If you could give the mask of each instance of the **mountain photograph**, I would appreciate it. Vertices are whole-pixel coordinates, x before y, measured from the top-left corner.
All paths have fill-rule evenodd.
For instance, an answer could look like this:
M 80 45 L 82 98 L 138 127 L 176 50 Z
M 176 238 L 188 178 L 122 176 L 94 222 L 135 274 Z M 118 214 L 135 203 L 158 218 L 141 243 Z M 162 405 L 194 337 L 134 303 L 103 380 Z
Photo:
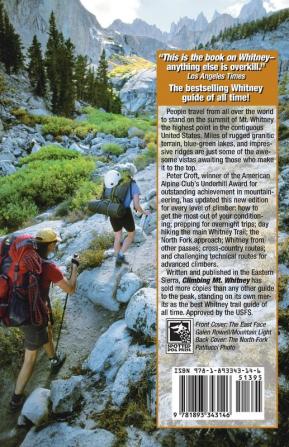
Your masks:
M 180 10 L 175 2 L 175 19 L 166 30 L 162 26 L 137 17 L 127 23 L 118 17 L 106 25 L 79 0 L 0 0 L 0 290 L 0 396 L 0 447 L 96 447 L 289 447 L 289 318 L 289 31 L 289 8 L 269 10 L 266 0 L 248 0 L 240 2 L 237 14 L 210 4 L 211 16 L 202 11 L 202 1 L 197 4 L 198 14 Z M 160 429 L 156 428 L 157 370 L 156 362 L 157 312 L 156 268 L 157 258 L 157 157 L 156 50 L 277 50 L 279 95 L 278 121 L 279 267 L 279 428 L 270 430 L 252 429 Z M 4 272 L 6 246 L 16 240 L 27 241 L 23 235 L 28 235 L 40 243 L 54 244 L 55 251 L 45 253 L 41 272 L 55 264 L 54 279 L 40 287 L 49 297 L 47 331 L 37 334 L 39 353 L 29 357 L 31 335 L 8 323 L 4 299 L 7 276 Z M 133 206 L 130 224 L 116 229 L 112 218 L 92 212 L 88 204 L 105 200 L 107 191 L 119 186 L 116 179 L 130 186 L 120 192 L 122 199 L 130 192 Z M 40 260 L 33 250 L 33 267 Z M 26 288 L 36 286 L 33 280 Z M 132 200 L 140 195 L 140 202 Z

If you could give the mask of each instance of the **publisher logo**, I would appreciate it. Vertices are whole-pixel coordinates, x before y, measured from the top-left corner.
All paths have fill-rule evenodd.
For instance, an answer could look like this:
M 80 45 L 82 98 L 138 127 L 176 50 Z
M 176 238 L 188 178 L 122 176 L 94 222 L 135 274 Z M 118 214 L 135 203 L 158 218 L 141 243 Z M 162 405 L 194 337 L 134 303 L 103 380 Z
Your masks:
M 193 320 L 189 319 L 167 319 L 167 353 L 192 353 L 193 351 L 192 334 Z

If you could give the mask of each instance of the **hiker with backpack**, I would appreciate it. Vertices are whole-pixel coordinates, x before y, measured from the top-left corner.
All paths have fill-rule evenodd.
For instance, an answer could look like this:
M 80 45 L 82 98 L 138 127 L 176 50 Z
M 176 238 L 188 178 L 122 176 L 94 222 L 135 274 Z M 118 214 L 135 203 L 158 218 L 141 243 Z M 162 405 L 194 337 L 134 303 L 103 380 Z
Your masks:
M 143 210 L 140 204 L 140 189 L 136 182 L 133 178 L 137 171 L 135 166 L 131 163 L 118 166 L 118 170 L 114 169 L 107 172 L 104 177 L 104 187 L 101 200 L 97 200 L 89 202 L 89 210 L 109 216 L 111 225 L 114 232 L 114 248 L 116 259 L 116 267 L 129 263 L 125 258 L 124 254 L 133 241 L 135 236 L 135 224 L 131 208 L 131 204 L 133 201 L 133 207 L 138 213 L 146 215 L 150 214 L 149 211 Z M 128 232 L 127 236 L 122 243 L 122 232 L 123 228 Z
M 65 361 L 65 354 L 58 354 L 55 349 L 52 336 L 52 328 L 53 320 L 49 298 L 49 289 L 52 282 L 68 294 L 75 293 L 76 287 L 78 261 L 76 257 L 72 259 L 71 277 L 67 279 L 56 264 L 48 259 L 50 254 L 54 252 L 58 243 L 61 239 L 53 229 L 47 228 L 39 231 L 35 238 L 29 235 L 13 236 L 2 241 L 0 247 L 0 289 L 0 316 L 4 324 L 8 326 L 18 326 L 24 335 L 24 346 L 25 350 L 24 361 L 16 382 L 15 390 L 10 402 L 10 407 L 14 409 L 21 408 L 24 401 L 24 390 L 32 374 L 38 351 L 43 346 L 50 361 L 50 367 L 52 371 L 57 371 Z

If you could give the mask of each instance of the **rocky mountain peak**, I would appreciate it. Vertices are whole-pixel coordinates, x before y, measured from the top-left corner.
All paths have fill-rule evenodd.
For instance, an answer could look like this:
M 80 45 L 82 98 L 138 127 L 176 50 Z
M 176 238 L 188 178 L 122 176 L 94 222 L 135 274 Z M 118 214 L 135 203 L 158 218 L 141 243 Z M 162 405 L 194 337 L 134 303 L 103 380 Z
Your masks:
M 196 30 L 200 30 L 200 31 L 205 29 L 208 24 L 207 18 L 205 16 L 203 12 L 202 12 L 197 16 L 196 21 Z
M 215 10 L 213 15 L 212 20 L 213 21 L 221 15 L 217 10 Z
M 79 0 L 4 0 L 4 5 L 13 24 L 16 30 L 21 36 L 23 42 L 26 47 L 30 46 L 32 41 L 33 35 L 36 34 L 42 45 L 45 46 L 48 38 L 49 18 L 52 11 L 54 11 L 58 28 L 63 33 L 65 38 L 70 37 L 74 44 L 78 53 L 87 54 L 94 60 L 98 60 L 100 49 L 99 37 L 103 31 L 101 26 L 93 14 L 87 11 Z
M 250 2 L 245 4 L 242 8 L 239 15 L 239 20 L 242 22 L 250 21 L 254 20 L 259 19 L 267 14 L 266 10 L 263 5 L 263 0 L 251 0 Z

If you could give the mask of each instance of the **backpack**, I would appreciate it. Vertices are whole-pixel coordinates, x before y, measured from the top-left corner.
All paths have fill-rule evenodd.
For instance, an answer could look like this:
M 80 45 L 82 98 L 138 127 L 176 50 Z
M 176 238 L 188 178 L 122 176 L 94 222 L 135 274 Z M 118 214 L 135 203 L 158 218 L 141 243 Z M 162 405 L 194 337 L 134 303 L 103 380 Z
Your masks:
M 0 242 L 0 320 L 7 326 L 36 325 L 42 326 L 47 324 L 48 320 L 48 309 L 45 301 L 41 298 L 39 284 L 40 276 L 42 272 L 42 260 L 36 250 L 36 243 L 31 235 L 13 235 L 7 237 Z
M 133 180 L 130 179 L 129 181 L 125 180 L 121 180 L 114 188 L 105 188 L 105 185 L 103 188 L 102 196 L 100 200 L 93 200 L 88 203 L 88 209 L 94 213 L 103 214 L 113 218 L 120 218 L 124 216 L 127 210 L 124 206 L 123 202 L 129 189 L 132 197 L 132 190 L 131 188 Z

